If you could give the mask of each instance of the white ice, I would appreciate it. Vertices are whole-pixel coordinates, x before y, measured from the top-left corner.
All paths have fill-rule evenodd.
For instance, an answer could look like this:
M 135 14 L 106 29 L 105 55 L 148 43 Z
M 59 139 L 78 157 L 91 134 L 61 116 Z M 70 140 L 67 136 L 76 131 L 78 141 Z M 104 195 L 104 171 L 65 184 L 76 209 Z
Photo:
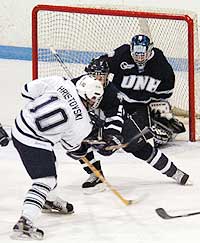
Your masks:
M 55 150 L 59 164 L 58 173 L 58 183 L 60 190 L 60 195 L 69 202 L 73 203 L 75 212 L 73 215 L 42 215 L 36 224 L 45 231 L 45 237 L 44 242 L 51 243 L 124 243 L 195 243 L 199 242 L 200 222 L 200 215 L 170 220 L 163 220 L 155 213 L 155 209 L 159 207 L 164 207 L 171 215 L 200 211 L 200 162 L 199 158 L 200 142 L 192 143 L 181 141 L 177 141 L 166 148 L 162 149 L 175 163 L 180 168 L 189 174 L 193 182 L 193 186 L 182 186 L 178 185 L 171 179 L 161 174 L 150 166 L 128 154 L 123 152 L 119 152 L 109 157 L 102 157 L 97 154 L 97 158 L 101 159 L 104 173 L 108 182 L 114 186 L 117 191 L 126 199 L 136 199 L 144 196 L 143 200 L 137 204 L 130 206 L 125 206 L 110 190 L 93 195 L 84 195 L 82 190 L 81 185 L 88 177 L 79 163 L 67 157 L 61 147 L 57 146 Z M 7 147 L 0 147 L 0 243 L 10 243 L 14 241 L 9 238 L 13 226 L 19 218 L 24 197 L 31 184 L 31 181 L 26 172 L 11 142 Z M 0 99 L 1 107 L 1 117 L 0 121 L 5 125 L 12 123 L 15 116 L 21 105 L 20 96 L 20 89 L 23 83 L 31 78 L 31 62 L 4 60 L 0 60 L 0 69 L 2 78 Z
M 91 195 L 84 195 L 81 186 L 82 182 L 88 177 L 81 167 L 78 161 L 75 161 L 66 156 L 61 147 L 57 146 L 55 150 L 59 164 L 58 173 L 58 182 L 60 190 L 60 195 L 74 205 L 75 213 L 71 215 L 51 215 L 43 214 L 36 224 L 45 231 L 44 242 L 53 243 L 57 242 L 70 243 L 140 243 L 194 243 L 199 242 L 200 215 L 169 220 L 164 220 L 155 213 L 155 209 L 159 207 L 163 207 L 172 215 L 200 211 L 200 163 L 199 159 L 200 143 L 192 143 L 180 141 L 174 143 L 162 150 L 173 160 L 178 167 L 189 174 L 193 184 L 192 186 L 181 186 L 171 179 L 161 174 L 150 166 L 141 161 L 137 160 L 132 156 L 124 152 L 119 152 L 109 157 L 103 157 L 97 154 L 97 157 L 101 159 L 104 172 L 107 181 L 126 199 L 134 199 L 143 197 L 142 201 L 134 205 L 127 206 L 122 203 L 120 199 L 109 190 L 99 193 Z M 0 173 L 1 182 L 0 199 L 0 243 L 14 242 L 8 237 L 11 233 L 13 225 L 19 218 L 24 197 L 31 184 L 31 181 L 26 172 L 11 142 L 8 147 L 0 147 L 0 164 L 1 168 Z

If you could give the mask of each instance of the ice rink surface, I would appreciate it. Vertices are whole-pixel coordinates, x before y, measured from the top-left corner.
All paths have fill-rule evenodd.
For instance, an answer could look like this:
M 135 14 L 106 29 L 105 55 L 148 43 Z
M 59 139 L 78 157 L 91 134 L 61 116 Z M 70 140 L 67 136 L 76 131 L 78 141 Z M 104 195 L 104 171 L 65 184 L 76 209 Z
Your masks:
M 81 185 L 88 177 L 78 161 L 73 160 L 66 156 L 64 151 L 60 146 L 56 146 L 55 151 L 59 165 L 58 170 L 58 187 L 62 198 L 73 204 L 75 213 L 71 215 L 43 214 L 35 224 L 45 231 L 44 240 L 39 242 L 52 243 L 196 243 L 200 242 L 200 215 L 168 220 L 164 220 L 155 213 L 155 208 L 164 207 L 170 215 L 176 215 L 195 212 L 200 212 L 200 142 L 192 143 L 184 141 L 177 141 L 162 150 L 179 168 L 188 173 L 193 184 L 192 186 L 181 186 L 171 179 L 161 174 L 149 165 L 122 151 L 116 153 L 109 157 L 103 157 L 96 153 L 96 158 L 101 160 L 104 173 L 108 182 L 126 199 L 143 199 L 137 204 L 126 206 L 109 190 L 91 195 L 84 195 Z M 13 226 L 19 218 L 25 194 L 31 185 L 31 180 L 26 172 L 18 155 L 11 142 L 7 147 L 0 147 L 0 243 L 8 243 L 19 242 L 10 239 Z M 21 100 L 20 91 L 23 84 L 32 78 L 31 71 L 32 67 L 30 61 L 0 59 L 1 85 L 0 101 L 1 105 L 1 118 L 0 122 L 4 125 L 10 125 L 21 106 Z M 20 21 L 20 31 L 25 14 L 21 16 L 14 24 L 10 24 L 6 14 L 6 28 L 11 29 L 11 37 Z M 197 12 L 199 3 L 195 0 L 191 2 L 187 1 L 181 5 L 177 0 L 177 9 L 187 4 Z M 13 39 L 7 36 L 7 30 L 2 32 L 2 41 L 6 35 L 11 42 L 21 37 L 26 38 L 25 32 L 20 32 L 16 29 L 20 34 Z M 154 5 L 162 7 L 168 2 L 154 1 Z M 15 16 L 18 11 L 5 11 L 2 12 Z M 20 5 L 20 14 L 22 9 L 27 5 Z M 1 7 L 7 6 L 5 0 Z
M 109 157 L 103 157 L 97 154 L 97 157 L 101 159 L 104 172 L 106 178 L 120 193 L 124 198 L 129 199 L 144 198 L 139 203 L 129 206 L 125 206 L 110 190 L 92 195 L 84 195 L 82 190 L 81 185 L 88 177 L 81 167 L 78 161 L 75 161 L 66 156 L 63 150 L 60 146 L 56 146 L 55 150 L 59 164 L 58 173 L 58 181 L 60 196 L 73 204 L 75 213 L 71 215 L 42 214 L 37 223 L 45 232 L 45 237 L 43 242 L 54 243 L 123 243 L 194 243 L 199 242 L 200 222 L 200 215 L 182 218 L 168 220 L 164 220 L 155 213 L 155 209 L 159 207 L 163 207 L 172 215 L 195 212 L 200 210 L 200 162 L 199 158 L 200 142 L 192 143 L 180 141 L 172 144 L 166 148 L 162 149 L 175 163 L 178 167 L 188 173 L 193 183 L 193 186 L 182 186 L 178 185 L 171 179 L 161 174 L 150 166 L 141 161 L 137 160 L 132 156 L 124 152 L 118 152 Z M 14 242 L 9 237 L 14 223 L 18 220 L 21 210 L 21 206 L 26 192 L 31 185 L 31 181 L 26 172 L 11 142 L 7 147 L 0 147 L 0 163 L 1 167 L 0 174 L 1 181 L 0 200 L 0 243 Z

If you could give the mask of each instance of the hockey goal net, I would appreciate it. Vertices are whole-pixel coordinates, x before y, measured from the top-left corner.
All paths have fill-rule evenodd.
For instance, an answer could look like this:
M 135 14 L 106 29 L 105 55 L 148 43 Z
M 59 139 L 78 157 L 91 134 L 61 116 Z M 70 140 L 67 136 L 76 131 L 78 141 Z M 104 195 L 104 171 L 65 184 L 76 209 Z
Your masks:
M 50 49 L 51 46 L 55 49 L 69 70 L 72 76 L 75 77 L 83 73 L 85 65 L 89 63 L 92 58 L 111 51 L 122 44 L 129 43 L 133 35 L 141 33 L 149 35 L 153 42 L 155 47 L 162 49 L 165 55 L 175 71 L 176 79 L 174 94 L 170 101 L 176 113 L 185 117 L 184 120 L 188 125 L 188 131 L 187 135 L 190 141 L 194 141 L 200 138 L 200 130 L 198 126 L 200 110 L 200 76 L 199 55 L 200 55 L 197 30 L 197 18 L 195 14 L 191 13 L 186 13 L 175 10 L 159 10 L 132 8 L 118 7 L 78 7 L 39 5 L 33 9 L 32 16 L 32 40 L 33 62 L 33 79 L 40 77 L 54 75 L 67 75 L 64 69 L 57 60 Z

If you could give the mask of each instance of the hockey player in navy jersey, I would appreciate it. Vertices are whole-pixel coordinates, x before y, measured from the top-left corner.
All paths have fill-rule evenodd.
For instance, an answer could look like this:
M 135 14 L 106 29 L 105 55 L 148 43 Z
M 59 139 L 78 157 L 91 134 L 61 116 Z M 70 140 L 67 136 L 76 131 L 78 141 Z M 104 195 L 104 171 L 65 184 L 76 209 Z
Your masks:
M 125 44 L 119 47 L 109 54 L 103 56 L 108 62 L 110 72 L 113 76 L 112 82 L 123 95 L 123 107 L 129 115 L 137 117 L 138 121 L 136 120 L 141 129 L 145 126 L 154 126 L 155 130 L 154 142 L 156 146 L 165 144 L 175 136 L 180 133 L 185 132 L 184 124 L 173 117 L 168 100 L 172 95 L 173 93 L 175 82 L 175 75 L 173 69 L 160 49 L 153 47 L 153 44 L 148 36 L 144 35 L 135 35 L 132 39 L 130 44 Z
M 126 114 L 123 114 L 123 108 L 122 104 L 124 104 L 123 97 L 116 88 L 113 82 L 108 82 L 108 76 L 110 72 L 108 64 L 104 57 L 92 60 L 85 70 L 88 74 L 94 76 L 104 84 L 104 95 L 98 107 L 100 110 L 104 112 L 105 120 L 104 128 L 102 134 L 102 139 L 106 141 L 108 146 L 116 144 L 116 141 L 121 142 L 128 142 L 145 127 L 150 127 L 150 119 L 148 111 L 148 106 L 144 104 L 144 108 L 140 110 L 140 104 L 136 103 L 132 104 L 134 111 L 138 112 L 135 114 L 131 114 L 125 108 Z M 155 137 L 154 130 L 146 138 L 141 137 L 133 142 L 123 150 L 129 153 L 142 160 L 143 160 L 162 173 L 174 179 L 180 184 L 185 184 L 187 181 L 189 176 L 177 168 L 171 160 L 169 159 L 155 147 L 151 145 L 147 138 Z M 80 161 L 84 169 L 90 175 L 87 181 L 82 186 L 85 193 L 91 193 L 104 190 L 104 186 L 102 183 L 83 162 L 81 159 Z M 88 149 L 87 158 L 103 175 L 100 163 L 100 161 L 95 159 L 92 147 Z M 111 154 L 115 151 L 107 151 L 106 148 L 97 149 L 99 153 L 106 156 Z M 80 77 L 71 81 L 76 82 Z
M 90 115 L 96 116 L 102 115 L 105 120 L 103 125 L 104 127 L 104 135 L 108 133 L 108 140 L 110 135 L 111 141 L 113 133 L 121 142 L 122 135 L 121 137 L 122 128 L 124 123 L 123 112 L 123 107 L 120 99 L 118 98 L 119 96 L 118 90 L 116 88 L 112 83 L 108 81 L 109 69 L 108 64 L 105 60 L 94 59 L 85 69 L 86 73 L 96 78 L 103 84 L 104 88 L 104 93 L 103 97 L 101 101 L 96 108 L 98 108 L 96 114 L 92 111 L 90 111 Z M 82 165 L 84 170 L 90 175 L 88 180 L 82 185 L 85 193 L 88 193 L 98 191 L 103 191 L 105 188 L 104 184 L 96 177 L 80 158 L 80 162 Z M 87 153 L 87 158 L 95 167 L 99 172 L 103 174 L 101 167 L 100 161 L 94 158 L 93 147 L 89 147 Z M 97 134 L 96 132 L 97 139 L 102 140 L 101 128 Z M 86 74 L 84 74 L 79 77 L 72 79 L 72 82 L 76 84 L 76 82 Z M 97 119 L 98 121 L 98 116 Z
M 22 96 L 28 100 L 27 104 L 20 112 L 16 119 L 12 131 L 12 137 L 13 143 L 28 173 L 32 180 L 32 185 L 25 197 L 22 209 L 22 213 L 18 222 L 14 225 L 12 238 L 17 239 L 28 239 L 30 238 L 38 240 L 43 239 L 44 231 L 38 228 L 33 224 L 43 210 L 51 212 L 54 211 L 63 214 L 73 213 L 73 205 L 58 197 L 56 190 L 57 184 L 56 157 L 54 153 L 54 144 L 61 143 L 66 152 L 70 156 L 74 155 L 84 156 L 87 150 L 83 147 L 88 145 L 81 142 L 91 133 L 93 126 L 87 110 L 91 107 L 96 107 L 104 92 L 102 84 L 97 80 L 87 75 L 79 80 L 75 86 L 71 81 L 64 78 L 56 76 L 37 79 L 25 84 L 22 90 Z

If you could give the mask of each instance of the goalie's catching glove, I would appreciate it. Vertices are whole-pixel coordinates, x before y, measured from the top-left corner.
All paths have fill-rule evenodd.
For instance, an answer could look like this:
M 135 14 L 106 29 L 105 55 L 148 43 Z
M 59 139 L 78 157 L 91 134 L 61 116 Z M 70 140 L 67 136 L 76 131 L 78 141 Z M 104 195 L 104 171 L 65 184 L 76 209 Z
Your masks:
M 114 145 L 118 145 L 123 143 L 123 138 L 122 136 L 117 134 L 113 135 L 104 133 L 103 136 L 103 142 L 104 140 L 106 144 L 104 145 L 100 145 L 98 150 L 98 148 L 97 147 L 97 152 L 104 156 L 110 156 L 112 154 L 117 150 L 115 149 L 109 150 L 105 149 L 107 148 Z
M 9 142 L 9 136 L 8 135 L 1 125 L 0 123 L 0 145 L 3 146 L 7 146 Z

